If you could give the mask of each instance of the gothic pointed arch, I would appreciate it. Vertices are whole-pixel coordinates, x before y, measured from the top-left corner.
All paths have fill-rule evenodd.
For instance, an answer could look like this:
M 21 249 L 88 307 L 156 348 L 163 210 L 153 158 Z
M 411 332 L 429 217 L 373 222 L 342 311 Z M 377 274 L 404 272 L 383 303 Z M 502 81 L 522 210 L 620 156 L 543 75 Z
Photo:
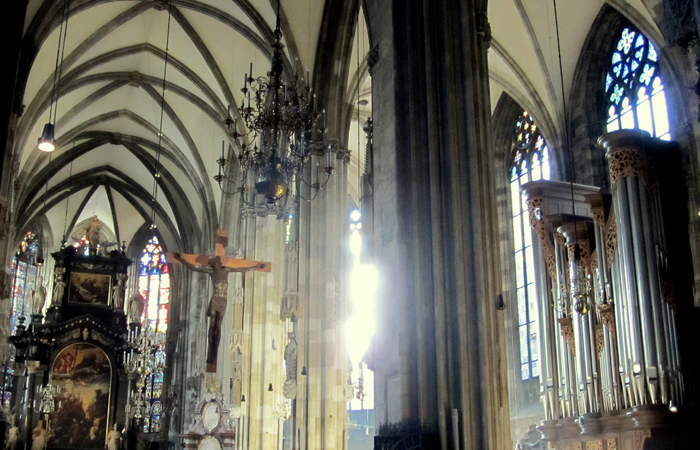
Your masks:
M 673 136 L 674 118 L 681 111 L 687 111 L 687 95 L 679 91 L 679 80 L 677 66 L 677 55 L 666 47 L 663 38 L 654 26 L 637 13 L 627 11 L 623 12 L 606 3 L 601 8 L 586 37 L 576 66 L 569 96 L 570 121 L 568 127 L 574 162 L 574 175 L 567 173 L 566 177 L 580 183 L 600 186 L 604 189 L 609 187 L 605 170 L 606 164 L 603 150 L 597 146 L 597 139 L 608 130 L 608 121 L 611 105 L 611 97 L 614 93 L 617 82 L 626 78 L 630 88 L 632 65 L 640 64 L 634 68 L 637 82 L 644 71 L 645 63 L 655 63 L 654 75 L 662 74 L 668 108 L 670 131 Z M 617 48 L 626 29 L 626 36 L 634 35 L 634 41 L 630 42 L 630 53 L 624 53 L 624 43 L 621 54 Z M 634 56 L 641 48 L 643 61 L 635 60 Z M 639 85 L 635 87 L 633 102 L 637 101 Z M 628 54 L 627 67 L 629 73 L 625 74 L 624 57 Z M 569 173 L 569 154 L 565 152 L 566 167 Z M 619 77 L 613 71 L 619 65 L 620 69 Z M 617 51 L 621 61 L 613 60 Z M 650 55 L 657 61 L 647 60 Z M 653 47 L 653 51 L 649 54 L 648 49 Z
M 520 192 L 520 187 L 527 182 L 539 179 L 558 179 L 553 162 L 555 153 L 547 146 L 545 138 L 534 117 L 507 94 L 503 92 L 492 116 L 493 151 L 497 162 L 497 207 L 500 241 L 500 255 L 502 271 L 502 293 L 505 304 L 506 330 L 508 345 L 509 389 L 511 406 L 515 416 L 527 416 L 541 412 L 539 404 L 539 325 L 537 315 L 538 298 L 535 292 L 533 272 L 527 268 L 534 266 L 532 234 L 528 220 L 527 207 Z

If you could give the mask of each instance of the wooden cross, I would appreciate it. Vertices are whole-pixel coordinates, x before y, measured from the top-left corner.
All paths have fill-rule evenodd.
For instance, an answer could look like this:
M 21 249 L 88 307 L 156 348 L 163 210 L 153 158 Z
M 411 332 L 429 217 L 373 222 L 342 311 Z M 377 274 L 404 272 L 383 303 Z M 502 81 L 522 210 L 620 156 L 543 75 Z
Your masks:
M 271 272 L 271 263 L 226 257 L 226 249 L 228 242 L 228 235 L 226 230 L 220 229 L 216 231 L 215 242 L 215 256 L 173 253 L 167 254 L 171 261 L 179 261 L 193 271 L 209 274 L 212 280 L 213 288 L 212 296 L 206 313 L 210 318 L 208 339 L 207 362 L 206 372 L 216 373 L 218 347 L 221 335 L 221 324 L 226 308 L 227 302 L 228 272 L 247 272 L 252 271 Z

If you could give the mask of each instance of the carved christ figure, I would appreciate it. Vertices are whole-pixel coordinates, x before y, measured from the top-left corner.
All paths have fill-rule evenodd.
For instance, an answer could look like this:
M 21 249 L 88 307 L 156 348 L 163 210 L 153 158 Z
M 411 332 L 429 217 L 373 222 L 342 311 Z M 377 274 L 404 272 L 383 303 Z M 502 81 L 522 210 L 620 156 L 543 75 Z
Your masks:
M 218 347 L 221 335 L 221 324 L 226 308 L 227 302 L 228 272 L 246 272 L 253 271 L 270 272 L 272 263 L 232 258 L 228 258 L 224 255 L 228 238 L 225 230 L 217 230 L 215 256 L 183 254 L 175 253 L 168 255 L 171 260 L 177 260 L 193 271 L 210 274 L 213 291 L 207 311 L 209 322 L 207 357 L 207 365 L 206 372 L 216 373 Z

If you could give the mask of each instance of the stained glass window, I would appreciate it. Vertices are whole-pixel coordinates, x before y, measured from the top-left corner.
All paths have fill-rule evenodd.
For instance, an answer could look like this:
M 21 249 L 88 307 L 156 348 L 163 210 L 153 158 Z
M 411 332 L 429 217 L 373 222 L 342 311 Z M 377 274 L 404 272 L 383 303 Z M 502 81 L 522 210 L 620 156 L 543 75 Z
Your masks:
M 37 281 L 39 245 L 35 232 L 27 232 L 15 253 L 11 262 L 11 268 L 13 275 L 13 286 L 11 297 L 10 334 L 14 334 L 19 323 L 18 319 L 22 317 L 27 320 L 23 324 L 28 324 L 32 309 L 32 292 L 35 288 Z M 3 361 L 2 374 L 2 404 L 9 407 L 12 397 L 12 383 L 14 371 L 13 366 L 15 347 L 9 345 L 9 361 Z
M 607 102 L 607 131 L 636 128 L 646 130 L 653 136 L 670 141 L 669 125 L 664 87 L 659 71 L 659 57 L 654 45 L 639 31 L 632 27 L 624 29 L 611 57 L 611 66 L 606 76 L 605 87 Z
M 161 342 L 165 342 L 164 338 L 167 331 L 170 305 L 170 276 L 168 263 L 165 252 L 159 243 L 158 238 L 154 236 L 145 246 L 140 257 L 138 284 L 139 292 L 144 299 L 144 310 L 142 318 L 148 325 L 152 329 L 162 336 Z M 158 432 L 160 428 L 160 420 L 162 409 L 161 399 L 163 387 L 163 372 L 156 372 L 148 378 L 146 388 L 146 397 L 151 404 L 150 415 L 144 419 L 143 428 L 144 432 Z M 156 358 L 161 358 L 164 366 L 166 355 L 163 349 L 159 348 L 156 354 Z
M 31 305 L 32 291 L 36 285 L 37 270 L 38 268 L 36 259 L 38 254 L 39 246 L 35 233 L 31 232 L 27 232 L 15 254 L 12 260 L 11 267 L 14 275 L 11 310 L 11 332 L 14 333 L 18 324 L 17 319 L 21 316 L 28 318 L 31 314 Z
M 528 221 L 528 209 L 525 198 L 520 191 L 521 186 L 530 181 L 551 178 L 551 172 L 548 147 L 535 122 L 528 112 L 524 111 L 517 120 L 513 141 L 510 186 L 512 210 L 515 272 L 518 323 L 519 349 L 522 380 L 538 377 L 540 373 L 539 356 L 539 321 L 534 269 L 534 254 L 532 244 L 532 231 Z

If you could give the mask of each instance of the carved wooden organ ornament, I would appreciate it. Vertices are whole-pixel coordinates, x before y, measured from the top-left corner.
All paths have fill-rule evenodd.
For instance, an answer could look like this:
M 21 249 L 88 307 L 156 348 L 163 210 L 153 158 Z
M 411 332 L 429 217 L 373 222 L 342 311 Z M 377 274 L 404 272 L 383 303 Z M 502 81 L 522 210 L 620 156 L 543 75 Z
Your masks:
M 541 389 L 546 419 L 552 421 L 651 405 L 680 404 L 683 395 L 674 311 L 674 281 L 669 275 L 672 263 L 667 252 L 667 233 L 671 232 L 669 212 L 663 210 L 665 184 L 669 177 L 681 177 L 679 172 L 673 173 L 678 156 L 676 144 L 651 138 L 647 133 L 636 130 L 623 130 L 604 135 L 598 142 L 606 149 L 609 166 L 611 193 L 607 194 L 594 187 L 551 181 L 535 181 L 522 186 L 522 193 L 527 198 L 538 260 L 537 292 L 539 296 L 541 369 Z M 547 427 L 543 425 L 542 430 L 547 435 Z

